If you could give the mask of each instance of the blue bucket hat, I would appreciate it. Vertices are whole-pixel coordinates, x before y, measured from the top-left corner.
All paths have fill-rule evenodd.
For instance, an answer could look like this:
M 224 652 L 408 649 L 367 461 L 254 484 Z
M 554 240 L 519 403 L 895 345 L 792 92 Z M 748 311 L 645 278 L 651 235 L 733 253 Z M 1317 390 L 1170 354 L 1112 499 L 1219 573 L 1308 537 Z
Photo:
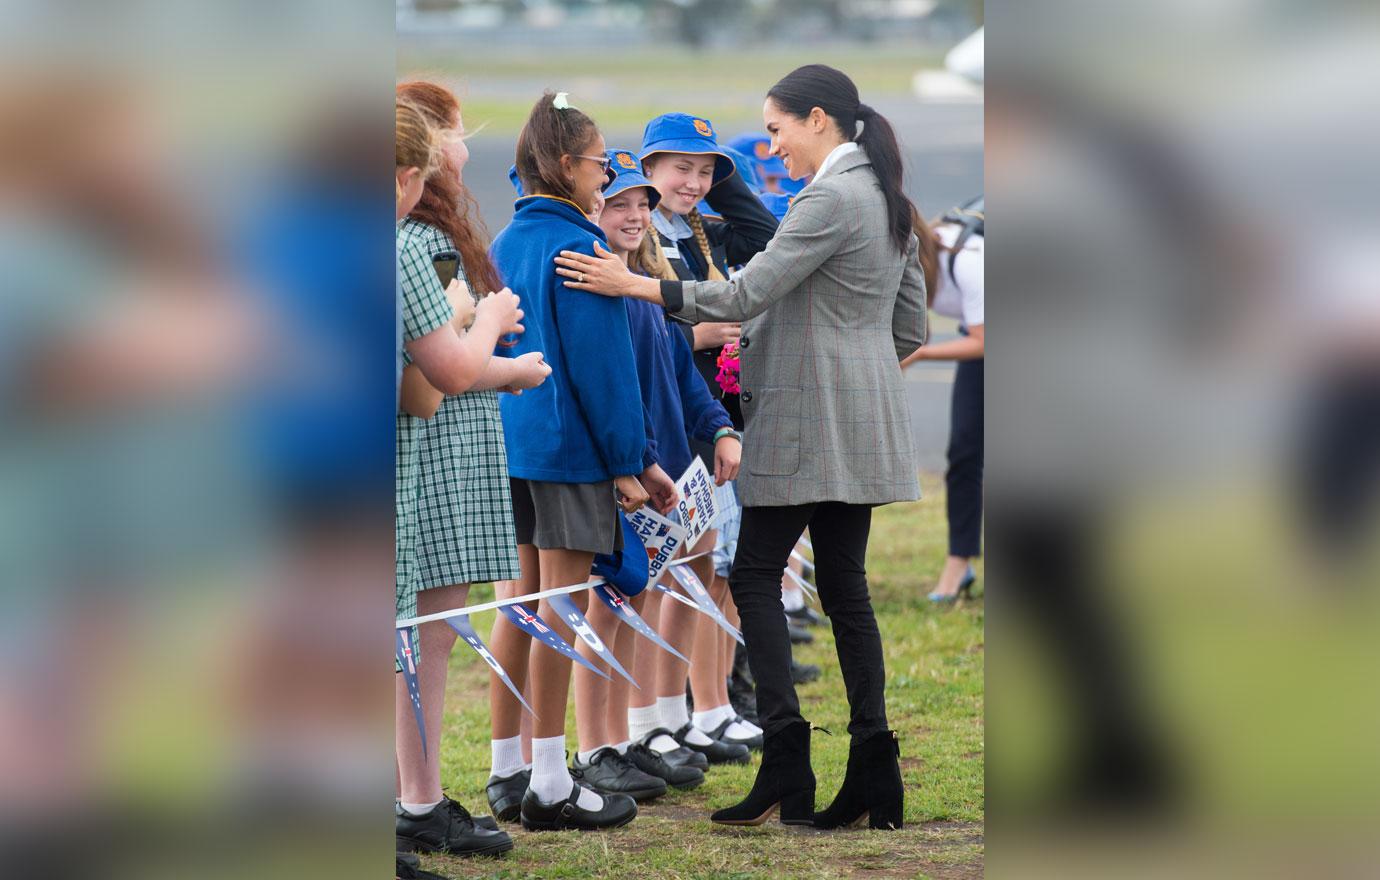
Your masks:
M 785 177 L 789 175 L 782 159 L 778 156 L 770 155 L 770 136 L 755 133 L 748 133 L 729 141 L 728 146 L 751 157 L 759 176 L 772 175 Z
M 623 529 L 624 549 L 610 554 L 597 554 L 593 559 L 592 574 L 603 578 L 626 596 L 635 596 L 646 588 L 649 577 L 649 559 L 644 545 L 636 530 L 624 516 L 618 516 Z
M 669 113 L 653 118 L 645 128 L 641 153 L 639 158 L 645 160 L 648 156 L 658 153 L 682 153 L 698 155 L 713 155 L 717 156 L 712 184 L 717 184 L 734 173 L 733 161 L 717 142 L 713 127 L 707 119 L 682 113 Z
M 610 168 L 616 175 L 613 181 L 604 191 L 605 199 L 611 198 L 624 191 L 638 187 L 646 187 L 649 192 L 649 206 L 655 209 L 660 200 L 658 189 L 643 175 L 641 162 L 632 151 L 622 150 L 609 150 L 606 155 L 610 161 Z
M 754 194 L 761 196 L 760 183 L 755 170 L 753 161 L 746 155 L 734 148 L 723 148 L 723 153 L 728 156 L 733 163 L 736 171 Z M 702 199 L 698 204 L 698 209 L 703 216 L 719 219 L 723 219 L 716 210 L 710 207 L 706 200 Z

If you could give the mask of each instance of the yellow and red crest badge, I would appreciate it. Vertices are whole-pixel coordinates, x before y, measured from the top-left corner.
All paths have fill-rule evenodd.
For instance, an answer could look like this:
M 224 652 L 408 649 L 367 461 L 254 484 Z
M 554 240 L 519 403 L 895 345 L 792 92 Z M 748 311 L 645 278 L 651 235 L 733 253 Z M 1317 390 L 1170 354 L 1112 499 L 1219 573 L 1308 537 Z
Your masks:
M 630 154 L 625 152 L 621 152 L 615 155 L 619 165 L 624 168 L 629 169 L 637 168 L 635 158 Z
M 696 131 L 703 136 L 708 137 L 713 136 L 713 131 L 710 125 L 706 120 L 700 119 L 694 119 L 694 126 Z
M 769 158 L 770 152 L 770 141 L 758 141 L 755 146 L 755 151 L 756 157 L 760 160 L 765 160 Z

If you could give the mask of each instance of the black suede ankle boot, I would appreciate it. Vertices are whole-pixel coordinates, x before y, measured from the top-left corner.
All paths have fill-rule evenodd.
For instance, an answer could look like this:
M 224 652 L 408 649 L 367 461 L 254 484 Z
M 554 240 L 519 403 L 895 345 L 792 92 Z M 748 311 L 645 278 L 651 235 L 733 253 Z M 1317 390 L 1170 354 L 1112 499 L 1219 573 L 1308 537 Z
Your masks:
M 810 762 L 810 728 L 807 722 L 797 722 L 789 725 L 779 731 L 765 735 L 762 750 L 762 760 L 755 782 L 748 796 L 742 802 L 711 814 L 711 822 L 728 825 L 761 825 L 779 808 L 782 824 L 803 825 L 812 824 L 814 812 L 815 779 Z
M 869 820 L 869 826 L 874 829 L 901 829 L 903 821 L 903 787 L 899 767 L 899 744 L 895 732 L 887 730 L 851 743 L 845 779 L 835 799 L 825 811 L 815 814 L 813 823 L 817 828 L 830 829 L 855 825 L 866 815 Z

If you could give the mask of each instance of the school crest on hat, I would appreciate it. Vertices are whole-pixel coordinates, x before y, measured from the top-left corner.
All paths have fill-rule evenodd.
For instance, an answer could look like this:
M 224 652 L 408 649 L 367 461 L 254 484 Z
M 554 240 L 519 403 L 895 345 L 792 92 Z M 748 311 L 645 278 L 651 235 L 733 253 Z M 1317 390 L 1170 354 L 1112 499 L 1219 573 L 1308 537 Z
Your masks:
M 617 163 L 622 167 L 629 169 L 635 169 L 637 165 L 636 161 L 630 153 L 624 152 L 620 152 L 616 154 Z
M 701 135 L 711 138 L 714 134 L 712 128 L 707 120 L 696 118 L 693 123 L 695 130 Z
M 761 160 L 767 160 L 770 156 L 770 141 L 761 140 L 756 142 L 754 149 L 756 157 Z

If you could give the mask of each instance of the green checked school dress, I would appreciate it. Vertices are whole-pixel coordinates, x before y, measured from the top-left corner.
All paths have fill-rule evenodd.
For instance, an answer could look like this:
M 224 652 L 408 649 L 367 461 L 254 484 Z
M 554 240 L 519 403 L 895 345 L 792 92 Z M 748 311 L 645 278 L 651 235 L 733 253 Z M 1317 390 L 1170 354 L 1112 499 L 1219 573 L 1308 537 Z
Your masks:
M 418 591 L 446 585 L 518 579 L 519 569 L 506 453 L 497 392 L 489 390 L 445 397 L 434 417 L 425 423 L 419 447 L 418 541 L 416 555 Z M 400 239 L 416 245 L 430 258 L 458 249 L 443 230 L 410 218 L 400 226 Z M 456 276 L 464 279 L 462 267 Z
M 396 614 L 399 619 L 416 616 L 416 566 L 417 514 L 419 491 L 419 443 L 426 421 L 398 411 L 396 418 L 395 525 L 395 568 Z M 400 228 L 397 234 L 399 269 L 403 300 L 404 337 L 408 341 L 422 337 L 448 324 L 455 315 L 434 272 L 430 257 L 421 247 L 407 240 Z M 404 360 L 410 364 L 411 359 L 404 350 Z

